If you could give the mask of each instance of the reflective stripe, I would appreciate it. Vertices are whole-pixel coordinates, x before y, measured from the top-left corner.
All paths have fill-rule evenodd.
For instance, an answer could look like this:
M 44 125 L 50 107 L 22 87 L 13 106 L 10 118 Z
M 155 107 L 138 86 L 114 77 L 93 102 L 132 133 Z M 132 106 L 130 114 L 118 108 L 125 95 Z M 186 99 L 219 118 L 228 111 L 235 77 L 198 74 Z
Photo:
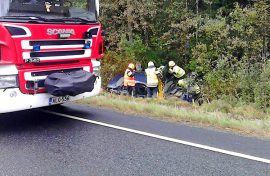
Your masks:
M 132 73 L 129 69 L 126 69 L 124 76 L 124 86 L 135 86 L 135 80 L 134 76 L 128 76 L 133 74 Z
M 128 71 L 127 74 L 130 78 L 131 77 L 133 73 L 130 71 Z
M 176 78 L 180 78 L 185 75 L 185 71 L 181 68 L 178 66 L 174 66 L 173 69 L 174 75 Z
M 149 68 L 145 70 L 147 78 L 147 87 L 157 87 L 158 85 L 158 78 L 156 74 L 156 69 L 154 66 L 153 68 Z

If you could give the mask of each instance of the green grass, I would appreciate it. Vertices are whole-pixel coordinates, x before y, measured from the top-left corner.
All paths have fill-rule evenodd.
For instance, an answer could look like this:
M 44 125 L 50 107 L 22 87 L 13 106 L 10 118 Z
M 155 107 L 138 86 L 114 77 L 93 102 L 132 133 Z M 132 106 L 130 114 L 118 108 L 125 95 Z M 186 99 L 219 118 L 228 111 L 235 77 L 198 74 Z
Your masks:
M 140 98 L 136 99 L 130 97 L 120 96 L 105 93 L 95 97 L 88 98 L 83 100 L 77 101 L 77 103 L 85 104 L 104 108 L 108 108 L 125 113 L 131 114 L 148 116 L 152 118 L 157 118 L 163 120 L 177 122 L 185 122 L 197 124 L 210 126 L 220 128 L 228 130 L 232 130 L 252 134 L 259 136 L 263 136 L 270 137 L 270 120 L 269 115 L 255 110 L 249 107 L 235 108 L 230 105 L 224 103 L 224 102 L 220 104 L 215 102 L 211 105 L 205 105 L 201 107 L 191 105 L 183 101 L 175 100 L 143 99 Z M 258 118 L 254 117 L 259 114 Z M 243 115 L 249 115 L 246 117 Z M 231 112 L 235 111 L 235 113 Z

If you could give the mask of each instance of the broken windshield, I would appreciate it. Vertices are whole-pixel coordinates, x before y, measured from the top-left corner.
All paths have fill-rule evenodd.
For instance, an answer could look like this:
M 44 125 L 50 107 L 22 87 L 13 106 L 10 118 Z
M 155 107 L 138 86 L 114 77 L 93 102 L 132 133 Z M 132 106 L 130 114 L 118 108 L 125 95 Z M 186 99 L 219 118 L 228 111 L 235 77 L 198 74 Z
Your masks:
M 59 22 L 78 23 L 97 22 L 97 14 L 95 5 L 92 0 L 11 0 L 9 6 L 8 12 L 4 15 L 3 19 L 14 20 L 25 20 L 29 18 L 33 21 L 39 22 L 43 21 L 50 22 Z M 89 7 L 93 5 L 95 7 Z M 14 18 L 18 16 L 20 18 Z

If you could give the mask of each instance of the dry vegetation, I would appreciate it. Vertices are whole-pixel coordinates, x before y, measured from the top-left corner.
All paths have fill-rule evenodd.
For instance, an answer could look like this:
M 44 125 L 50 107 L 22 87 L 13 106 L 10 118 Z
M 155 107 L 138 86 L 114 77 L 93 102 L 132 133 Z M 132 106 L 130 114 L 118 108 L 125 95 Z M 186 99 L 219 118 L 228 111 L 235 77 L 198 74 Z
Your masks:
M 201 107 L 194 105 L 178 100 L 168 101 L 170 100 L 133 98 L 125 96 L 119 96 L 111 94 L 104 93 L 98 96 L 78 101 L 77 103 L 85 104 L 89 105 L 103 108 L 107 108 L 124 113 L 137 115 L 141 115 L 162 120 L 174 122 L 191 123 L 196 125 L 212 127 L 232 131 L 236 131 L 241 133 L 248 134 L 253 136 L 266 137 L 270 137 L 270 118 L 268 114 L 260 111 L 252 107 L 244 106 L 238 107 L 234 107 L 230 105 L 223 102 L 213 102 L 213 104 L 208 104 Z

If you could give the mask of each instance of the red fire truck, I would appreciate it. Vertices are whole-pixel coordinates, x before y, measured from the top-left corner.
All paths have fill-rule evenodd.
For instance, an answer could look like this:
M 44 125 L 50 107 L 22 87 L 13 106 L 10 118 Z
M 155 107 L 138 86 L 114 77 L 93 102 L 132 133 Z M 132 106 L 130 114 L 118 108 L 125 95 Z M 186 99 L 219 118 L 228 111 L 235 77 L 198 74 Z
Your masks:
M 0 113 L 11 112 L 53 105 L 97 95 L 101 89 L 100 67 L 100 63 L 99 59 L 103 57 L 103 35 L 101 25 L 98 19 L 98 12 L 99 0 L 76 0 L 71 1 L 65 0 L 7 0 L 9 3 L 9 9 L 5 15 L 0 17 Z M 53 91 L 49 92 L 46 86 L 46 80 L 50 77 L 51 84 L 50 87 L 55 86 Z M 85 86 L 83 90 L 76 91 L 81 85 Z M 85 75 L 91 77 L 91 81 L 86 81 Z M 62 74 L 59 79 L 56 74 Z M 76 90 L 75 93 L 68 90 Z M 82 82 L 77 80 L 84 80 Z M 61 84 L 57 87 L 60 82 Z

